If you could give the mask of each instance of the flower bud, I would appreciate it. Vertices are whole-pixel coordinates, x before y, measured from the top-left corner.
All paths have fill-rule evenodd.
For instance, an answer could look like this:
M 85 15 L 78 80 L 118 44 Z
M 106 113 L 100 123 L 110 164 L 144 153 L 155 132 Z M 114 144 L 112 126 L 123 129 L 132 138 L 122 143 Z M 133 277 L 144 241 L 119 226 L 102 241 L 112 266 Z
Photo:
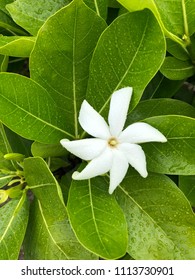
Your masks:
M 8 198 L 8 195 L 6 190 L 0 190 L 0 204 L 4 203 Z
M 5 154 L 4 157 L 4 158 L 8 160 L 12 160 L 19 161 L 20 162 L 24 160 L 25 156 L 21 154 L 17 153 L 7 153 L 9 154 Z

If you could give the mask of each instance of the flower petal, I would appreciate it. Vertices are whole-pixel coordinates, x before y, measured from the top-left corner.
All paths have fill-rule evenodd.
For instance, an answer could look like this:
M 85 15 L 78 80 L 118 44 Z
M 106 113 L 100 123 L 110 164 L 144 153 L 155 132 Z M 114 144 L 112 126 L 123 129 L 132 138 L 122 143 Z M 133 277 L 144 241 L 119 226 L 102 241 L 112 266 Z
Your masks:
M 83 180 L 92 178 L 103 174 L 108 172 L 110 169 L 111 168 L 113 155 L 111 149 L 108 148 L 101 154 L 96 158 L 89 162 L 88 164 L 80 173 L 76 171 L 76 172 L 73 173 L 72 178 L 75 180 Z
M 148 173 L 147 174 L 146 163 L 146 159 L 145 154 L 141 147 L 141 146 L 135 144 L 123 143 L 119 145 L 119 149 L 123 152 L 127 159 L 130 165 L 137 170 L 140 175 L 145 178 L 147 177 Z
M 108 116 L 108 120 L 110 128 L 111 135 L 116 137 L 120 134 L 123 129 L 127 116 L 127 114 L 131 97 L 132 95 L 132 89 L 131 87 L 127 87 L 116 91 L 112 94 L 110 105 L 109 115 Z
M 86 132 L 95 137 L 106 139 L 110 137 L 109 127 L 103 117 L 96 111 L 93 108 L 86 100 L 84 100 L 81 106 L 80 112 L 79 115 L 79 122 L 81 126 Z
M 167 142 L 167 140 L 165 136 L 158 130 L 150 125 L 146 123 L 140 122 L 138 122 L 131 125 L 130 125 L 123 131 L 122 132 L 119 137 L 119 141 L 129 143 L 136 143 L 155 142 Z
M 101 139 L 93 138 L 91 139 L 86 139 L 80 140 L 70 141 L 67 139 L 63 139 L 60 141 L 61 145 L 65 148 L 70 152 L 80 158 L 84 160 L 90 160 L 98 156 L 99 156 L 99 154 L 103 152 L 107 145 L 107 141 Z
M 112 194 L 113 192 L 116 188 L 122 181 L 126 174 L 129 166 L 128 161 L 124 154 L 120 151 L 116 149 L 115 148 L 113 155 L 113 159 L 112 166 L 110 172 L 110 181 L 109 190 L 109 194 Z

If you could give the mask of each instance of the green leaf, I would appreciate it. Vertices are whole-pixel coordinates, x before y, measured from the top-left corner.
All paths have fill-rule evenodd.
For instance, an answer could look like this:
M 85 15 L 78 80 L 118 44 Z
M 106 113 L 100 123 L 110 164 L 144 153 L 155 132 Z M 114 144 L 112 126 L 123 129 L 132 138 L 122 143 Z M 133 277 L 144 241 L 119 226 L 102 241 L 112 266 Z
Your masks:
M 148 0 L 144 1 L 140 0 L 131 0 L 133 1 L 125 0 L 116 0 L 121 4 L 130 11 L 134 11 L 141 10 L 145 8 L 149 9 L 153 12 L 162 28 L 167 36 L 175 41 L 185 47 L 186 42 L 185 41 L 185 37 L 183 41 L 183 35 L 187 36 L 187 40 L 189 40 L 189 36 L 193 34 L 195 30 L 194 25 L 195 27 L 195 2 L 192 0 L 189 1 L 185 0 L 180 1 L 180 0 L 173 1 L 171 0 L 166 1 Z M 177 36 L 180 35 L 180 37 Z
M 53 14 L 58 10 L 64 6 L 70 3 L 71 0 L 46 0 L 48 1 L 42 0 L 17 0 L 12 3 L 7 5 L 6 4 L 6 8 L 9 12 L 16 23 L 21 26 L 28 31 L 31 35 L 36 35 L 41 26 L 43 25 L 47 18 Z
M 59 183 L 61 187 L 62 192 L 65 204 L 67 204 L 69 194 L 69 190 L 72 182 L 72 173 L 73 173 L 71 169 L 71 172 L 68 172 L 63 175 L 60 179 Z
M 29 57 L 34 45 L 35 39 L 34 37 L 30 37 L 14 36 L 8 37 L 4 36 L 0 36 L 0 53 L 8 56 L 21 57 Z
M 4 175 L 0 174 L 0 188 L 3 188 L 5 186 L 11 181 L 12 177 L 11 175 L 6 175 L 2 174 Z
M 62 147 L 62 145 L 58 144 L 43 144 L 38 142 L 34 142 L 31 147 L 31 151 L 33 156 L 37 156 L 45 158 L 49 157 L 53 157 L 64 156 L 68 154 L 67 150 Z
M 6 5 L 11 3 L 15 0 L 1 0 L 0 3 L 0 10 L 4 11 L 3 12 L 8 14 L 9 16 L 9 14 L 5 7 L 6 7 Z
M 146 100 L 139 103 L 133 111 L 129 114 L 128 113 L 127 121 L 128 125 L 135 122 L 144 120 L 144 119 L 156 116 L 169 115 L 180 115 L 187 116 L 193 118 L 195 118 L 195 108 L 187 103 L 178 100 L 163 98 L 162 99 L 158 99 Z
M 32 141 L 26 139 L 20 136 L 12 131 L 6 127 L 4 127 L 6 136 L 9 143 L 11 147 L 12 153 L 19 153 L 24 155 L 28 157 L 29 156 L 31 156 L 31 147 Z
M 180 189 L 185 195 L 193 207 L 195 207 L 195 176 L 179 176 L 179 187 Z
M 107 17 L 108 1 L 109 0 L 84 0 L 84 3 L 97 13 L 97 15 L 105 19 L 105 21 Z
M 5 132 L 5 129 L 2 123 L 0 121 L 0 169 L 4 169 L 13 170 L 14 164 L 13 166 L 12 162 L 5 160 L 4 155 L 4 154 L 11 153 L 12 151 L 10 144 L 7 138 L 7 136 Z
M 153 98 L 170 98 L 174 96 L 181 88 L 184 82 L 183 80 L 170 80 L 163 76 L 164 78 L 162 79 L 160 84 L 158 88 L 155 92 L 153 96 Z
M 56 104 L 45 89 L 32 80 L 23 76 L 9 73 L 0 73 L 0 100 L 1 104 L 0 109 L 0 120 L 13 131 L 25 138 L 48 144 L 58 143 L 62 138 L 69 137 L 74 138 L 71 134 L 65 130 L 64 114 L 63 110 L 58 108 Z
M 116 1 L 118 0 L 108 0 L 108 6 L 112 8 L 120 8 L 121 7 L 120 4 Z
M 123 214 L 114 197 L 108 194 L 108 181 L 103 177 L 97 177 L 91 180 L 77 181 L 73 181 L 69 192 L 68 205 L 68 211 L 71 223 L 77 237 L 84 246 L 101 257 L 107 259 L 115 259 L 121 257 L 126 253 L 127 243 L 127 233 L 126 222 Z
M 142 144 L 143 149 L 146 153 L 148 170 L 159 173 L 167 174 L 188 175 L 195 175 L 195 135 L 195 119 L 183 116 L 177 116 L 172 115 L 168 116 L 158 116 L 149 118 L 144 120 L 144 121 L 158 129 L 162 133 L 164 134 L 168 141 L 169 142 L 163 143 L 150 143 Z
M 62 168 L 67 171 L 68 169 L 69 171 L 72 167 L 69 162 L 65 159 L 62 159 L 58 157 L 51 157 L 49 160 L 49 167 L 51 171 L 51 172 L 55 172 L 56 170 L 58 177 L 60 177 L 62 172 Z
M 169 79 L 174 80 L 181 80 L 185 79 L 194 75 L 195 73 L 194 65 L 190 62 L 192 61 L 182 61 L 176 58 L 172 57 L 166 57 L 164 62 L 160 70 L 163 75 Z
M 162 64 L 165 54 L 165 41 L 161 30 L 156 20 L 151 12 L 146 10 L 140 12 L 128 13 L 117 18 L 103 33 L 99 40 L 92 59 L 90 67 L 90 74 L 87 95 L 87 99 L 92 106 L 97 110 L 101 112 L 107 107 L 112 93 L 116 90 L 123 87 L 129 86 L 133 86 L 133 95 L 131 105 L 131 109 L 134 108 L 139 101 L 146 86 L 156 73 Z
M 189 56 L 188 52 L 177 43 L 176 42 L 171 40 L 172 39 L 167 38 L 166 42 L 167 44 L 167 51 L 176 58 L 183 61 L 189 60 L 190 57 Z
M 15 33 L 17 34 L 26 35 L 26 32 L 24 31 L 16 24 L 15 23 L 7 14 L 0 10 L 0 27 L 2 27 L 8 31 L 15 34 Z
M 25 192 L 20 199 L 14 199 L 7 203 L 7 204 L 0 208 L 0 217 L 1 215 L 0 224 L 0 260 L 17 260 L 23 240 L 25 233 L 28 220 L 28 215 L 29 205 Z
M 95 259 L 96 257 L 79 244 L 70 226 L 60 187 L 57 182 L 54 176 L 53 176 L 44 160 L 40 158 L 29 158 L 24 161 L 25 178 L 29 187 L 33 192 L 37 199 L 31 209 L 28 228 L 25 243 L 25 250 L 26 258 L 31 259 L 59 260 L 62 259 Z
M 78 111 L 85 96 L 87 85 L 89 69 L 89 65 L 94 48 L 101 33 L 104 29 L 106 25 L 103 19 L 100 18 L 80 0 L 73 1 L 69 6 L 62 9 L 49 19 L 41 29 L 38 34 L 38 37 L 33 51 L 31 56 L 30 63 L 31 77 L 36 81 L 46 88 L 59 107 L 66 110 L 64 118 L 64 123 L 68 130 L 75 134 L 75 137 L 78 138 Z
M 163 175 L 151 174 L 145 179 L 138 175 L 132 170 L 128 174 L 121 184 L 116 190 L 116 197 L 125 214 L 128 225 L 129 235 L 128 253 L 135 259 L 147 259 L 158 260 L 162 259 L 166 260 L 181 259 L 189 259 L 194 260 L 195 256 L 195 217 L 189 203 L 183 194 L 173 182 L 167 177 Z

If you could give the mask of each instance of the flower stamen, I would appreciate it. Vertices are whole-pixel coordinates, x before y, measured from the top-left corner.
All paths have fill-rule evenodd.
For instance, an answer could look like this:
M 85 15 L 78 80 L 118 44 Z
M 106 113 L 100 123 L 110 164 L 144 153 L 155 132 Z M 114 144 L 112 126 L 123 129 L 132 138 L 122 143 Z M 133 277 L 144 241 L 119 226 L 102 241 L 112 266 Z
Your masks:
M 108 145 L 112 148 L 116 147 L 118 144 L 118 140 L 115 138 L 113 137 L 108 140 Z

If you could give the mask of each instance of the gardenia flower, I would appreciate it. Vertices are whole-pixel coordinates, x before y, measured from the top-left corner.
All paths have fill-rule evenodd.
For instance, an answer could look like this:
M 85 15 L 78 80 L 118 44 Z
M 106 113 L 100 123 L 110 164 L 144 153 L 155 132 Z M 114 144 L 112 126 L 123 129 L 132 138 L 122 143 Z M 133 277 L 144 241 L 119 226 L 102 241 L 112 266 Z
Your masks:
M 74 172 L 72 178 L 76 180 L 83 180 L 88 179 L 110 172 L 110 178 L 109 193 L 112 194 L 115 189 L 123 180 L 128 170 L 129 164 L 144 178 L 148 175 L 146 167 L 146 158 L 143 150 L 139 143 L 152 142 L 166 142 L 167 140 L 163 134 L 149 124 L 142 122 L 133 123 L 123 130 L 127 115 L 132 93 L 132 87 L 126 87 L 114 92 L 111 97 L 110 107 L 107 124 L 103 117 L 85 100 L 82 103 L 79 115 L 79 122 L 81 126 L 87 133 L 96 138 L 90 138 L 71 141 L 64 139 L 60 141 L 63 147 L 64 147 L 70 152 L 83 160 L 90 161 L 84 169 L 80 172 Z

